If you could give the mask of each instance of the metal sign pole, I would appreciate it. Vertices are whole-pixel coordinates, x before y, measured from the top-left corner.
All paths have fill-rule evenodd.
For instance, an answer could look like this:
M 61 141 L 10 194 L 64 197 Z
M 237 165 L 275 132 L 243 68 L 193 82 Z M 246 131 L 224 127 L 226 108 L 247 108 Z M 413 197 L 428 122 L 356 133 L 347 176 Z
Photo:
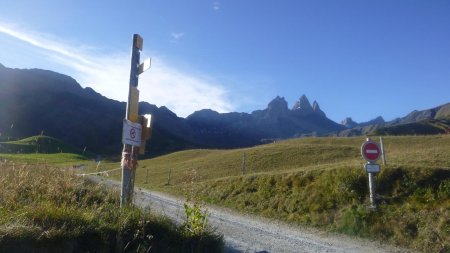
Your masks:
M 369 184 L 369 190 L 370 208 L 376 209 L 375 196 L 375 181 L 374 174 L 379 173 L 380 171 L 380 166 L 375 162 L 379 159 L 381 151 L 379 145 L 373 142 L 368 137 L 366 141 L 361 147 L 361 151 L 362 157 L 368 162 L 363 166 L 368 174 Z
M 369 184 L 370 198 L 370 208 L 376 208 L 376 205 L 374 197 L 375 193 L 375 184 L 374 177 L 373 173 L 368 173 Z

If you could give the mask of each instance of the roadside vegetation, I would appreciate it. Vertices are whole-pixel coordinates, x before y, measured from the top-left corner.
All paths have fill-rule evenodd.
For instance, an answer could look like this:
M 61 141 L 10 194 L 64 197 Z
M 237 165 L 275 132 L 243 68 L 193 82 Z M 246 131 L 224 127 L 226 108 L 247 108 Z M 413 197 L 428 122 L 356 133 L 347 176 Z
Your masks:
M 57 168 L 46 164 L 38 165 L 26 164 L 26 159 L 9 162 L 4 160 L 0 161 L 0 184 L 3 188 L 0 192 L 0 252 L 220 252 L 223 245 L 222 238 L 205 229 L 192 231 L 188 229 L 190 222 L 188 219 L 183 225 L 179 226 L 164 218 L 136 208 L 119 208 L 119 195 L 98 185 L 90 183 L 82 178 L 74 175 L 75 170 Z
M 0 153 L 15 153 L 19 154 L 34 153 L 50 154 L 51 153 L 65 153 L 82 154 L 86 155 L 84 151 L 67 144 L 55 138 L 47 136 L 41 135 L 39 136 L 34 136 L 19 140 L 13 141 L 6 141 L 0 142 Z
M 0 142 L 0 161 L 12 163 L 22 163 L 38 165 L 45 165 L 60 166 L 77 164 L 75 165 L 86 164 L 95 156 L 91 153 L 83 151 L 54 138 L 46 136 L 33 136 L 21 140 Z
M 375 239 L 415 250 L 426 252 L 450 252 L 450 135 L 436 135 L 434 136 L 412 136 L 384 137 L 387 164 L 376 177 L 377 197 L 378 208 L 374 210 L 368 208 L 368 182 L 367 175 L 363 170 L 364 161 L 360 154 L 360 147 L 365 138 L 308 138 L 289 140 L 250 148 L 230 150 L 191 150 L 179 152 L 147 160 L 140 161 L 136 179 L 137 185 L 159 191 L 163 191 L 179 195 L 185 194 L 186 182 L 190 182 L 190 186 L 196 197 L 208 203 L 229 207 L 239 211 L 281 220 L 294 224 L 317 227 L 328 231 Z M 104 165 L 104 169 L 118 164 Z M 245 169 L 242 168 L 245 152 Z M 120 178 L 118 171 L 113 177 Z

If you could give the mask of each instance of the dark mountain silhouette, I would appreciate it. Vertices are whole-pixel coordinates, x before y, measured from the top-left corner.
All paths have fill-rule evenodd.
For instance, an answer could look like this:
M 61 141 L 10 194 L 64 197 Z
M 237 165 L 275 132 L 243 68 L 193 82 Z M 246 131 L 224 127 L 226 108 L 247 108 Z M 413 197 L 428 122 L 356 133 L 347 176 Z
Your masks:
M 0 138 L 20 138 L 42 134 L 55 137 L 80 148 L 87 147 L 89 151 L 104 153 L 120 152 L 121 147 L 122 120 L 125 113 L 126 104 L 105 97 L 90 88 L 83 88 L 71 77 L 51 71 L 38 69 L 11 69 L 0 65 Z M 207 109 L 195 112 L 184 120 L 164 106 L 158 107 L 142 101 L 139 106 L 140 114 L 152 113 L 154 121 L 153 137 L 148 150 L 153 154 L 165 153 L 183 149 L 198 147 L 228 148 L 250 146 L 259 144 L 269 140 L 290 138 L 307 135 L 324 135 L 341 131 L 344 127 L 328 119 L 315 100 L 312 106 L 304 94 L 290 111 L 284 98 L 277 97 L 269 103 L 267 109 L 246 113 L 220 113 Z
M 122 120 L 125 114 L 126 103 L 106 98 L 90 88 L 83 88 L 71 77 L 50 71 L 35 69 L 24 70 L 6 68 L 0 65 L 0 136 L 18 139 L 43 133 L 47 135 L 55 137 L 80 148 L 87 147 L 87 150 L 100 153 L 112 153 L 121 151 Z M 157 121 L 154 126 L 153 143 L 157 144 L 158 148 L 150 146 L 153 152 L 168 152 L 194 146 L 184 134 L 187 126 L 183 119 L 179 118 L 165 107 L 159 108 L 144 102 L 139 104 L 141 114 L 152 113 Z
M 38 135 L 52 136 L 72 145 L 91 152 L 117 154 L 121 149 L 122 120 L 125 114 L 126 103 L 113 100 L 105 97 L 90 88 L 83 88 L 71 77 L 51 71 L 38 69 L 15 69 L 7 68 L 0 64 L 0 141 Z M 353 129 L 329 120 L 316 101 L 311 105 L 307 97 L 303 94 L 290 110 L 284 97 L 277 97 L 268 103 L 267 109 L 253 111 L 252 113 L 219 113 L 209 109 L 200 110 L 185 118 L 181 118 L 164 106 L 160 107 L 144 102 L 139 103 L 139 114 L 152 114 L 154 122 L 152 140 L 147 143 L 147 152 L 152 156 L 189 148 L 229 148 L 251 146 L 275 140 L 305 136 L 344 135 L 365 134 L 384 127 L 413 122 L 429 118 L 441 118 L 450 116 L 450 104 L 424 111 L 415 111 L 405 117 L 387 123 L 380 117 L 370 122 L 358 124 Z
M 320 109 L 316 101 L 316 111 L 315 111 L 304 94 L 294 106 L 292 110 L 288 109 L 287 104 L 284 98 L 277 97 L 270 102 L 266 109 L 254 111 L 250 114 L 244 113 L 218 113 L 208 109 L 195 112 L 186 118 L 187 122 L 192 128 L 197 139 L 202 139 L 203 143 L 208 146 L 216 146 L 218 142 L 225 147 L 236 145 L 244 146 L 253 145 L 267 141 L 312 135 L 324 135 L 336 132 L 343 129 L 342 126 L 328 119 Z

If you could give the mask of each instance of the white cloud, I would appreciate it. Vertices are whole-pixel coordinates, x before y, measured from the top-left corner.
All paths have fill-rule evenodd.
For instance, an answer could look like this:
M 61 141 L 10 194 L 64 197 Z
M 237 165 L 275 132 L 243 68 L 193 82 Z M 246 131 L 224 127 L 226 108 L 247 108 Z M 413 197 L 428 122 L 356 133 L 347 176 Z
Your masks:
M 153 101 L 157 104 L 163 104 L 170 108 L 181 115 L 186 116 L 196 110 L 210 108 L 220 112 L 228 112 L 234 109 L 226 98 L 228 93 L 222 86 L 210 82 L 210 81 L 184 73 L 168 66 L 160 58 L 152 58 L 152 67 L 148 73 L 143 74 L 140 80 L 140 86 L 142 91 L 144 88 L 149 91 L 140 95 L 147 100 Z
M 73 76 L 83 87 L 90 86 L 106 97 L 122 101 L 127 99 L 127 89 L 129 78 L 130 57 L 128 53 L 122 52 L 103 54 L 91 47 L 82 45 L 75 45 L 57 39 L 51 36 L 4 25 L 0 23 L 0 33 L 6 34 L 19 40 L 33 45 L 35 49 L 43 53 L 56 64 L 65 66 L 73 70 Z M 171 66 L 161 58 L 152 57 L 152 67 L 140 76 L 139 84 L 140 100 L 161 106 L 166 106 L 180 116 L 184 117 L 197 110 L 208 108 L 221 112 L 228 112 L 234 109 L 229 99 L 227 90 L 221 85 L 202 76 L 196 76 L 182 71 Z M 181 38 L 185 33 L 171 34 L 175 38 Z
M 171 35 L 174 40 L 178 40 L 184 36 L 186 34 L 182 32 L 176 33 L 177 32 L 172 32 Z
M 217 1 L 216 0 L 213 4 L 213 10 L 218 11 L 220 8 L 220 3 Z

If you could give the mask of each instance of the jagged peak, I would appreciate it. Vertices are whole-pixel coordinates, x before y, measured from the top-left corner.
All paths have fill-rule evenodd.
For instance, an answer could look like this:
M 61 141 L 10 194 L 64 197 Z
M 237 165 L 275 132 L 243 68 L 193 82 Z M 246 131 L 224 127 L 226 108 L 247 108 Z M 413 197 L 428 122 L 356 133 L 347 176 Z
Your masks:
M 385 123 L 385 121 L 383 117 L 381 116 L 379 116 L 375 118 L 367 122 L 367 123 L 376 124 Z
M 287 102 L 284 97 L 276 96 L 278 97 L 274 98 L 270 103 L 269 101 L 268 108 L 276 106 L 274 107 L 286 107 L 287 109 Z
M 293 110 L 311 111 L 313 111 L 313 109 L 308 99 L 304 93 L 300 98 L 294 105 L 292 109 Z
M 375 120 L 385 122 L 384 118 L 381 116 L 379 116 L 374 119 Z
M 343 125 L 347 127 L 348 128 L 352 128 L 358 125 L 358 123 L 354 121 L 353 121 L 351 117 L 346 117 L 342 122 L 341 120 L 341 125 Z
M 286 102 L 287 103 L 284 97 L 281 97 L 277 95 L 270 103 L 277 102 Z
M 324 116 L 326 116 L 324 112 L 321 110 L 319 105 L 317 101 L 314 100 L 312 107 L 314 112 L 319 115 Z
M 317 101 L 315 100 L 314 100 L 312 105 L 313 109 L 313 111 L 317 112 L 320 111 L 320 107 Z
M 289 111 L 287 102 L 284 97 L 277 96 L 277 97 L 272 100 L 268 105 L 267 110 L 269 114 L 274 115 L 281 115 L 286 113 Z

